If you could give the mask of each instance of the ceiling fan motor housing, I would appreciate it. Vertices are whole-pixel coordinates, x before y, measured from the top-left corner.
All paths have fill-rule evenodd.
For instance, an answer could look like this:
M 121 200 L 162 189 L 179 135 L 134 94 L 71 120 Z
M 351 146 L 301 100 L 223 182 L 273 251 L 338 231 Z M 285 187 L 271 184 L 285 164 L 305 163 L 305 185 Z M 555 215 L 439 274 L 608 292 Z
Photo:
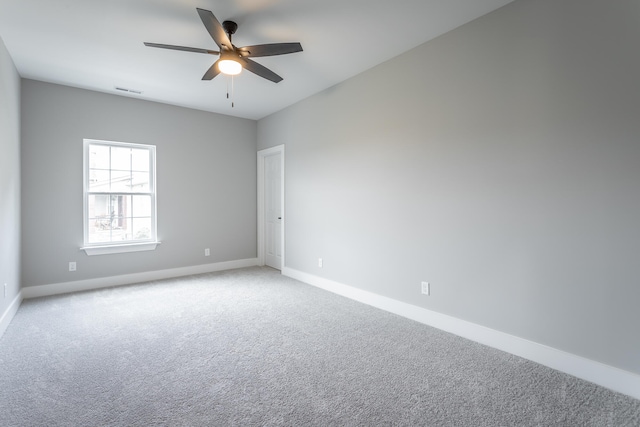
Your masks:
M 222 24 L 223 28 L 228 35 L 234 35 L 237 30 L 238 26 L 236 22 L 232 21 L 224 21 Z

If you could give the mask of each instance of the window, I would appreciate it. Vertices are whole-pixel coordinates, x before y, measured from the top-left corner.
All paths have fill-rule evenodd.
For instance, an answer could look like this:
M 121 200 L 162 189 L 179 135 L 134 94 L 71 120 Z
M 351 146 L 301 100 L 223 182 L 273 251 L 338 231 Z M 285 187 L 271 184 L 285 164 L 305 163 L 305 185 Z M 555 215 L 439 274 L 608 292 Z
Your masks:
M 84 249 L 88 255 L 146 250 L 154 250 L 157 244 L 156 231 L 155 162 L 155 146 L 84 139 Z

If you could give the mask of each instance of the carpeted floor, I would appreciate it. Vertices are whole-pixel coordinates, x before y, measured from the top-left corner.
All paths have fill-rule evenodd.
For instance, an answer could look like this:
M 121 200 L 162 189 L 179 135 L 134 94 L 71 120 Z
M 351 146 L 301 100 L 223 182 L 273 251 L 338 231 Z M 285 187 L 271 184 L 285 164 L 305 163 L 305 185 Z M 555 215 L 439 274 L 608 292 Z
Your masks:
M 528 361 L 297 282 L 267 268 L 250 268 L 25 301 L 0 341 L 0 426 L 436 426 L 640 426 L 640 402 Z

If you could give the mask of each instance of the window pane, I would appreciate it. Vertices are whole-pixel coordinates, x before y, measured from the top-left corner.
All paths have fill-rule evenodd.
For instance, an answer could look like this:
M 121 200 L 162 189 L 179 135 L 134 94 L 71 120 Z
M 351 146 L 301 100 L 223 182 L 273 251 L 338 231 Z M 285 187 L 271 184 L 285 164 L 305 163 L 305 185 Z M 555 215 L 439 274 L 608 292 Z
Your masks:
M 151 220 L 148 218 L 133 218 L 133 235 L 135 240 L 151 239 Z
M 110 212 L 110 195 L 89 195 L 88 202 L 88 215 L 90 219 L 94 219 L 107 217 Z
M 112 208 L 109 195 L 90 195 L 88 199 L 88 231 L 89 241 L 92 243 L 105 242 L 109 242 L 111 238 L 111 231 L 113 218 L 111 214 Z
M 135 195 L 137 196 L 133 196 L 133 200 L 132 211 L 134 217 L 151 217 L 151 196 L 141 196 Z
M 132 197 L 131 195 L 127 195 L 125 196 L 120 196 L 119 201 L 122 205 L 121 208 L 121 212 L 119 212 L 120 215 L 124 217 L 130 218 L 132 215 Z
M 136 192 L 150 192 L 149 177 L 149 172 L 133 172 L 132 174 L 131 187 L 131 191 Z
M 120 171 L 113 170 L 111 173 L 111 192 L 131 192 L 131 173 L 128 171 Z
M 109 169 L 109 146 L 91 144 L 89 147 L 89 167 L 96 169 Z
M 108 170 L 97 170 L 91 169 L 89 172 L 89 191 L 94 192 L 106 192 L 110 191 L 109 172 Z
M 128 148 L 118 147 L 111 147 L 111 170 L 120 170 L 131 171 L 131 153 L 132 149 Z
M 149 171 L 150 158 L 149 157 L 149 150 L 145 149 L 131 149 L 132 163 L 132 170 L 137 171 L 146 172 L 144 171 Z
M 89 243 L 107 243 L 111 242 L 110 234 L 110 230 L 100 230 L 89 234 L 88 239 Z
M 126 218 L 130 217 L 131 196 L 123 195 L 112 195 L 111 198 L 112 208 L 113 214 L 116 218 L 116 222 L 114 224 L 114 228 L 121 228 L 126 226 Z
M 127 240 L 131 240 L 130 235 L 131 237 L 130 228 L 131 222 L 129 218 L 116 217 L 114 223 L 115 224 L 111 234 L 111 242 L 126 242 Z
M 126 233 L 127 235 L 127 229 L 130 221 L 128 212 L 130 204 L 130 196 L 122 195 L 111 195 L 112 217 L 112 231 L 111 235 L 112 241 L 118 241 L 127 240 Z

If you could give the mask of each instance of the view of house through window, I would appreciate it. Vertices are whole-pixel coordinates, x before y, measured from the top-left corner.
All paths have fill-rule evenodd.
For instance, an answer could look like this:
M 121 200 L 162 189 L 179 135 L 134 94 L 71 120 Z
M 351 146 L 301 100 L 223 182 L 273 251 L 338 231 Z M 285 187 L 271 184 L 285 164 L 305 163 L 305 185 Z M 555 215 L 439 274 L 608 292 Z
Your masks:
M 85 246 L 155 241 L 155 184 L 154 180 L 155 146 L 89 140 L 85 140 Z

